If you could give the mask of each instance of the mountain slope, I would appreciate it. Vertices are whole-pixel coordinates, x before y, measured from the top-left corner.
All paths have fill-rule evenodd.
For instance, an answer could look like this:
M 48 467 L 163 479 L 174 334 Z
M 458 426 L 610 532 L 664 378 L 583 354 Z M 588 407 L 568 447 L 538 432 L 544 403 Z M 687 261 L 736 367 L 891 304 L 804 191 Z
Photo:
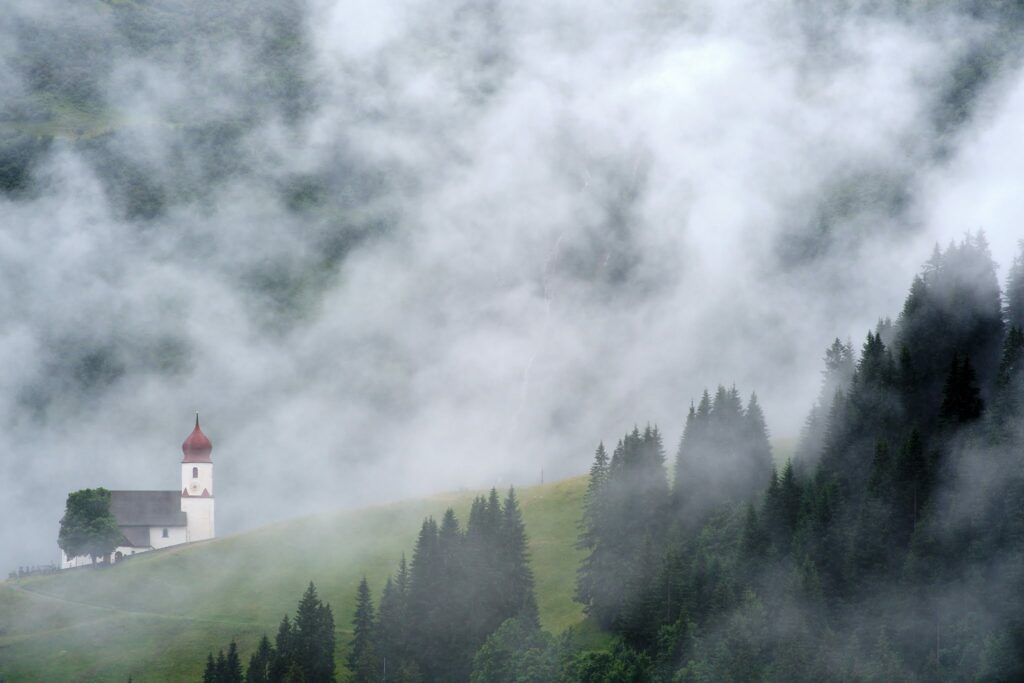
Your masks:
M 130 673 L 135 682 L 200 680 L 206 653 L 226 646 L 233 637 L 237 640 L 245 663 L 263 632 L 272 637 L 283 614 L 290 614 L 310 579 L 334 610 L 339 646 L 339 670 L 347 643 L 356 587 L 365 573 L 376 597 L 387 575 L 394 570 L 401 553 L 409 555 L 423 516 L 439 517 L 450 505 L 464 523 L 471 500 L 478 492 L 460 492 L 427 499 L 300 519 L 217 540 L 150 553 L 111 568 L 80 570 L 0 584 L 0 681 L 126 681 Z M 582 609 L 570 599 L 579 556 L 573 549 L 586 481 L 581 477 L 519 491 L 528 532 L 543 626 L 556 632 L 583 621 Z

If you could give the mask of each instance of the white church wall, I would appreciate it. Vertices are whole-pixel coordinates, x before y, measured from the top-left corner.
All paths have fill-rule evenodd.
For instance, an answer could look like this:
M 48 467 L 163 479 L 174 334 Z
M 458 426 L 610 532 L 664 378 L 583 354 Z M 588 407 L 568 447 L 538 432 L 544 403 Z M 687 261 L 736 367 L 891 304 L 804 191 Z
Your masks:
M 189 542 L 209 539 L 214 537 L 215 533 L 214 514 L 214 499 L 210 497 L 182 497 L 181 508 L 187 515 L 187 541 Z
M 187 533 L 187 528 L 183 526 L 177 527 L 149 527 L 149 533 L 150 545 L 155 549 L 167 547 L 187 542 L 188 538 Z M 168 535 L 164 538 L 163 533 L 166 528 Z
M 70 559 L 62 550 L 61 555 L 61 561 L 60 565 L 62 569 L 84 566 L 87 565 L 92 564 L 92 559 L 87 556 L 77 556 Z

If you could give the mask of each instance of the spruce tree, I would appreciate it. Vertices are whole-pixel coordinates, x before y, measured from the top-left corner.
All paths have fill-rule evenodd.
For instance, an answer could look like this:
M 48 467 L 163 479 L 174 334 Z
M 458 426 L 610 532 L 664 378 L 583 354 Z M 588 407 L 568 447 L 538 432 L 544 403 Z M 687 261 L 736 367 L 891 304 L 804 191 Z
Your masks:
M 286 614 L 282 619 L 275 640 L 274 655 L 269 669 L 271 681 L 277 681 L 284 680 L 296 661 L 294 643 L 294 635 L 289 618 Z
M 317 641 L 318 646 L 316 662 L 312 672 L 322 680 L 328 683 L 335 681 L 335 673 L 336 665 L 334 655 L 336 645 L 335 626 L 332 608 L 329 603 L 320 603 L 318 611 L 318 625 L 319 629 Z
M 203 675 L 202 683 L 218 683 L 216 665 L 211 651 L 208 655 Z
M 443 570 L 438 543 L 438 528 L 434 518 L 428 517 L 423 523 L 414 550 L 410 570 L 409 619 L 411 639 L 410 648 L 424 676 L 429 680 L 437 680 L 442 662 L 438 643 L 440 616 L 443 606 L 437 601 L 442 592 Z
M 794 467 L 791 460 L 787 460 L 779 483 L 782 518 L 787 532 L 790 536 L 797 531 L 803 492 L 796 478 Z
M 606 482 L 608 474 L 608 457 L 603 442 L 600 442 L 595 452 L 593 464 L 590 469 L 587 489 L 584 498 L 584 514 L 580 523 L 581 531 L 577 545 L 578 549 L 587 549 L 592 547 L 593 526 L 600 500 L 601 492 Z
M 534 591 L 534 579 L 530 566 L 525 525 L 514 489 L 510 488 L 504 502 L 501 535 L 502 556 L 501 561 L 501 584 L 503 593 L 502 620 L 509 618 L 516 618 L 539 626 L 539 616 Z
M 236 641 L 232 640 L 229 645 L 228 652 L 225 661 L 224 671 L 221 679 L 221 683 L 243 683 L 243 672 Z
M 225 683 L 227 680 L 227 659 L 223 650 L 220 650 L 217 656 L 214 667 L 214 680 L 218 683 Z
M 1024 241 L 1020 241 L 1018 245 L 1019 252 L 1014 258 L 1008 274 L 1005 296 L 1006 302 L 1004 312 L 1007 325 L 1011 327 L 1024 328 Z
M 764 556 L 769 544 L 768 535 L 758 516 L 753 503 L 748 505 L 741 538 L 740 547 L 741 558 L 747 562 L 760 559 Z
M 609 461 L 602 441 L 595 452 L 594 461 L 591 467 L 587 490 L 584 500 L 583 515 L 579 523 L 580 529 L 576 549 L 588 552 L 578 569 L 574 597 L 579 602 L 588 605 L 594 596 L 594 584 L 600 572 L 599 564 L 600 556 L 594 552 L 600 540 L 602 519 L 602 507 L 605 503 L 605 487 L 608 479 Z
M 411 629 L 409 621 L 409 570 L 403 553 L 397 570 L 393 578 L 388 579 L 380 598 L 377 623 L 378 652 L 382 671 L 386 668 L 389 680 L 414 682 L 419 680 L 415 674 L 417 666 L 413 660 Z
M 274 659 L 274 650 L 267 636 L 264 634 L 260 641 L 256 650 L 251 657 L 249 663 L 246 673 L 246 683 L 271 683 L 271 666 Z
M 335 642 L 333 616 L 329 606 L 322 603 L 317 594 L 314 584 L 311 581 L 299 602 L 294 622 L 293 643 L 295 660 L 299 665 L 307 679 L 332 683 L 335 679 L 334 646 Z
M 773 462 L 767 426 L 763 412 L 757 398 L 756 393 L 752 393 L 742 420 L 743 424 L 742 429 L 743 437 L 742 448 L 747 462 L 748 482 L 744 484 L 746 490 L 742 492 L 741 497 L 748 496 L 768 485 Z
M 943 390 L 943 397 L 939 412 L 940 417 L 949 424 L 963 424 L 977 419 L 981 415 L 983 408 L 983 403 L 974 370 L 969 358 L 965 355 L 962 359 L 955 353 L 952 359 Z
M 352 680 L 358 683 L 369 683 L 379 678 L 380 669 L 377 663 L 375 618 L 372 597 L 365 577 L 363 577 L 357 589 L 356 606 L 352 622 L 353 632 L 348 655 L 348 667 L 354 676 Z
M 895 465 L 894 480 L 894 492 L 898 514 L 897 519 L 901 527 L 900 543 L 904 545 L 908 544 L 912 533 L 917 525 L 923 508 L 930 492 L 930 474 L 924 446 L 920 433 L 914 428 L 908 438 Z
M 687 415 L 683 431 L 675 458 L 672 484 L 673 508 L 678 511 L 682 505 L 681 498 L 685 489 L 687 472 L 687 459 L 686 448 L 695 442 L 695 434 L 697 418 L 696 409 L 691 402 Z
M 1015 418 L 1021 415 L 1022 403 L 1021 399 L 1024 394 L 1024 333 L 1020 327 L 1015 325 L 1010 327 L 1005 340 L 992 402 L 991 417 L 994 438 L 998 441 L 1005 442 L 1020 432 Z

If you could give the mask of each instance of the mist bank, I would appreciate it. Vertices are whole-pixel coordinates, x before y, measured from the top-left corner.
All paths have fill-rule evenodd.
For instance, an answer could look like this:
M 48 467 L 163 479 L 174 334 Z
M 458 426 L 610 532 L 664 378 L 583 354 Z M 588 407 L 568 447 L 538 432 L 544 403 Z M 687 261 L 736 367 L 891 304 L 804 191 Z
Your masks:
M 176 482 L 177 447 L 198 408 L 216 446 L 220 531 L 228 532 L 313 510 L 486 483 L 524 483 L 583 471 L 596 434 L 611 438 L 650 418 L 674 441 L 701 389 L 722 382 L 757 388 L 773 434 L 795 435 L 818 390 L 818 356 L 835 335 L 858 338 L 887 310 L 931 246 L 983 223 L 997 254 L 1010 254 L 1021 206 L 1018 196 L 1021 86 L 1017 11 L 1007 4 L 932 4 L 645 3 L 595 8 L 571 1 L 524 9 L 503 3 L 386 3 L 371 9 L 342 2 L 248 2 L 225 7 L 157 0 L 149 3 L 17 2 L 0 22 L 0 217 L 0 311 L 2 453 L 13 495 L 1 502 L 0 559 L 12 566 L 51 560 L 63 498 L 77 488 L 164 489 Z

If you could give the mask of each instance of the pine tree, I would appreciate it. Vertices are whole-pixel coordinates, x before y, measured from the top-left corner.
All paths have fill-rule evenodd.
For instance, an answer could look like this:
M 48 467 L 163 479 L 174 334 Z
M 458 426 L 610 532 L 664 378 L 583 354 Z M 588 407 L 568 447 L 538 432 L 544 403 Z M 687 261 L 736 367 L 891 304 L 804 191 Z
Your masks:
M 1011 327 L 1024 328 L 1024 240 L 1018 243 L 1019 253 L 1014 259 L 1007 277 L 1005 315 L 1006 322 Z
M 1021 398 L 1024 394 L 1024 331 L 1015 325 L 1010 328 L 1005 340 L 992 402 L 991 419 L 996 440 L 1005 442 L 1012 435 L 1022 408 Z
M 218 683 L 226 683 L 228 674 L 227 664 L 227 660 L 223 650 L 220 650 L 216 659 L 214 667 L 214 680 Z
M 335 626 L 332 608 L 329 603 L 325 604 L 321 603 L 318 610 L 318 621 L 319 631 L 317 641 L 318 646 L 316 663 L 313 673 L 326 683 L 332 683 L 335 679 L 335 673 L 336 665 L 334 655 L 336 645 Z
M 787 460 L 779 483 L 781 507 L 785 528 L 789 535 L 794 534 L 797 530 L 803 494 L 800 485 L 796 479 L 794 467 L 791 460 Z
M 779 479 L 777 471 L 773 464 L 770 474 L 768 487 L 766 491 L 762 509 L 761 522 L 772 545 L 781 552 L 785 544 L 785 526 Z
M 526 533 L 521 511 L 514 489 L 510 487 L 503 506 L 503 517 L 501 530 L 502 564 L 503 610 L 503 619 L 516 618 L 539 626 L 539 616 L 534 591 L 534 579 L 529 564 L 529 556 Z
M 899 512 L 898 518 L 901 524 L 902 530 L 900 541 L 904 545 L 909 543 L 910 536 L 918 524 L 920 513 L 926 502 L 930 491 L 930 475 L 923 442 L 919 432 L 913 429 L 895 465 L 894 480 L 894 492 Z
M 298 605 L 294 623 L 293 636 L 293 643 L 295 658 L 307 679 L 332 683 L 335 679 L 334 645 L 335 641 L 333 617 L 329 605 L 324 605 L 318 597 L 314 584 L 310 582 Z
M 356 606 L 352 622 L 353 628 L 353 635 L 350 645 L 348 657 L 348 667 L 353 674 L 353 680 L 358 683 L 366 683 L 377 680 L 380 669 L 377 664 L 376 641 L 376 631 L 374 609 L 371 594 L 365 577 L 363 577 L 357 589 Z
M 954 354 L 946 379 L 939 414 L 944 421 L 951 424 L 961 424 L 975 420 L 981 415 L 983 408 L 983 403 L 974 370 L 968 357 L 964 356 L 962 362 L 957 354 Z
M 876 444 L 868 486 L 868 494 L 877 500 L 888 500 L 892 494 L 893 472 L 893 466 L 887 443 L 880 439 Z
M 677 451 L 674 466 L 672 487 L 673 501 L 673 507 L 678 511 L 682 506 L 681 497 L 685 489 L 687 473 L 687 458 L 686 447 L 695 443 L 696 437 L 695 433 L 697 420 L 696 408 L 691 404 L 685 422 L 683 433 Z
M 742 559 L 748 561 L 763 558 L 769 544 L 769 539 L 766 531 L 759 519 L 753 504 L 748 504 L 747 512 L 741 537 L 740 551 Z
M 590 477 L 584 504 L 584 512 L 579 524 L 581 529 L 576 548 L 588 552 L 577 571 L 574 599 L 585 605 L 589 605 L 598 598 L 601 580 L 604 574 L 605 555 L 604 548 L 600 543 L 603 532 L 604 516 L 608 495 L 606 490 L 609 474 L 609 461 L 602 442 L 595 453 L 595 459 L 590 471 Z
M 204 671 L 202 682 L 205 683 L 218 683 L 217 672 L 215 662 L 211 651 L 208 655 Z
M 294 636 L 291 624 L 286 614 L 282 619 L 275 639 L 274 656 L 269 670 L 271 681 L 280 681 L 285 679 L 296 660 L 294 642 Z
M 404 661 L 407 649 L 406 622 L 406 600 L 407 596 L 398 586 L 397 581 L 388 576 L 380 599 L 378 617 L 378 641 L 379 653 L 383 662 L 389 662 L 393 669 L 398 667 L 401 661 Z
M 271 667 L 275 654 L 272 646 L 266 635 L 263 635 L 256 650 L 250 659 L 246 674 L 246 683 L 271 683 Z
M 473 650 L 480 645 L 475 626 L 467 616 L 475 606 L 468 601 L 470 591 L 465 590 L 471 578 L 466 563 L 467 557 L 464 538 L 453 510 L 449 507 L 444 514 L 438 533 L 438 549 L 441 565 L 441 575 L 436 600 L 438 607 L 434 624 L 435 631 L 431 635 L 439 652 L 447 653 L 444 657 L 439 658 L 433 668 L 440 680 L 464 680 L 468 678 Z
M 773 461 L 767 426 L 763 412 L 757 399 L 756 393 L 752 393 L 743 418 L 743 438 L 742 449 L 745 454 L 748 465 L 749 480 L 745 485 L 745 495 L 749 495 L 764 488 L 769 482 Z
M 443 607 L 438 601 L 438 596 L 442 594 L 443 571 L 438 544 L 438 528 L 434 518 L 428 517 L 423 523 L 414 550 L 410 568 L 409 619 L 411 639 L 410 648 L 424 676 L 429 680 L 437 679 L 442 664 L 438 641 L 440 617 Z
M 220 683 L 242 683 L 243 679 L 243 672 L 236 642 L 232 640 L 229 645 L 229 647 L 225 662 L 222 678 Z
M 608 457 L 603 442 L 600 442 L 595 452 L 594 461 L 590 469 L 587 489 L 584 498 L 584 514 L 580 523 L 581 531 L 577 545 L 577 549 L 588 549 L 592 547 L 593 524 L 597 513 L 597 507 L 600 503 L 601 492 L 606 482 L 608 474 Z

